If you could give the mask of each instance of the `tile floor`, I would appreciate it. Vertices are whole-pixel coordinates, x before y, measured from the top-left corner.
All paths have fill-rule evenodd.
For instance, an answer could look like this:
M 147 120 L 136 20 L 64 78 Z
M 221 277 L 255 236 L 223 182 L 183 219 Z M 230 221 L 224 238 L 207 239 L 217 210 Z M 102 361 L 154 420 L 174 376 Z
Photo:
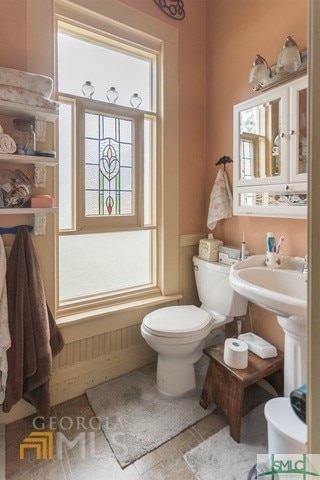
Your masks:
M 27 417 L 12 423 L 6 426 L 6 480 L 14 480 L 18 479 L 33 480 L 156 480 L 190 480 L 196 478 L 183 460 L 183 454 L 190 450 L 221 429 L 226 426 L 226 421 L 218 407 L 214 412 L 187 429 L 177 436 L 122 470 L 114 456 L 101 430 L 97 430 L 97 425 L 92 420 L 94 414 L 84 394 L 52 408 L 51 415 L 55 420 L 52 429 L 55 433 L 61 430 L 68 440 L 73 440 L 80 432 L 84 432 L 85 442 L 84 455 L 81 450 L 82 446 L 76 443 L 72 449 L 69 444 L 60 456 L 56 451 L 53 460 L 36 460 L 33 450 L 26 450 L 25 459 L 19 460 L 19 445 L 35 429 L 33 425 L 34 416 Z M 259 386 L 254 385 L 247 389 L 244 401 L 244 414 L 266 399 L 261 394 Z M 72 426 L 68 417 L 75 418 L 80 416 L 85 419 L 77 429 L 76 420 Z M 89 431 L 94 432 L 94 442 L 90 444 Z

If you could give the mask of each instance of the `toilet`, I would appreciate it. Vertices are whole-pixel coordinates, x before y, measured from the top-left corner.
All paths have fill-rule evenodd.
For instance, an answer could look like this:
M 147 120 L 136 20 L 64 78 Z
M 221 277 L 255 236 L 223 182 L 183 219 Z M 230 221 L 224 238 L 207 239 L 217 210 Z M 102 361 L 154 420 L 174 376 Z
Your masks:
M 273 398 L 266 403 L 264 412 L 268 427 L 268 453 L 279 454 L 298 454 L 307 453 L 307 426 L 295 413 L 291 405 L 289 397 L 283 397 L 281 398 Z
M 193 305 L 188 305 L 165 307 L 154 311 L 144 317 L 141 327 L 141 334 L 151 348 L 158 353 L 156 384 L 159 391 L 165 394 L 175 396 L 180 395 L 196 387 L 195 371 L 194 364 L 200 359 L 207 340 L 214 338 L 215 332 L 221 339 L 221 327 L 227 323 L 231 322 L 235 316 L 245 315 L 247 308 L 247 301 L 233 290 L 229 284 L 229 278 L 230 266 L 214 262 L 209 262 L 193 256 L 193 263 L 198 294 L 201 302 L 200 308 Z

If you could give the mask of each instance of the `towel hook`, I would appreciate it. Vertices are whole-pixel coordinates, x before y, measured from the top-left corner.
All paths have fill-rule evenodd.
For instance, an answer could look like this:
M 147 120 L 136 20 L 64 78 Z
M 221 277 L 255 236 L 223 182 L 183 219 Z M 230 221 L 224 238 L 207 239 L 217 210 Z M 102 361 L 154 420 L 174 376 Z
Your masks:
M 228 156 L 224 156 L 222 157 L 221 157 L 215 165 L 222 165 L 222 163 L 224 167 L 224 171 L 225 171 L 225 167 L 226 163 L 231 163 L 234 161 Z

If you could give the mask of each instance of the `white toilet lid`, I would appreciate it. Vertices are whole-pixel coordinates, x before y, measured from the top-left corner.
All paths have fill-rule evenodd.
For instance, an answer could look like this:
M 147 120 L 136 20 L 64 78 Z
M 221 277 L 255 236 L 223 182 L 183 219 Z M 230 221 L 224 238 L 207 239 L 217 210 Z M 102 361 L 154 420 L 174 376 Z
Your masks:
M 279 398 L 273 398 L 266 403 L 264 411 L 266 420 L 271 423 L 272 427 L 280 433 L 285 436 L 303 444 L 307 444 L 307 425 L 300 420 L 293 410 L 289 397 L 281 397 Z
M 144 318 L 143 323 L 148 329 L 153 335 L 173 337 L 192 335 L 199 332 L 211 326 L 212 322 L 212 318 L 209 313 L 193 305 L 185 305 L 181 306 L 175 306 L 158 309 L 150 313 Z

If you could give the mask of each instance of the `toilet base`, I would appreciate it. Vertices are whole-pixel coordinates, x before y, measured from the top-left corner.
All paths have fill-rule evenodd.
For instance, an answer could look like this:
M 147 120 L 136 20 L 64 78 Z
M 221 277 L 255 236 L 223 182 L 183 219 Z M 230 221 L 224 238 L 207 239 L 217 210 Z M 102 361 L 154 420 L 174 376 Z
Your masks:
M 180 395 L 196 387 L 195 369 L 193 364 L 189 364 L 185 363 L 185 357 L 183 362 L 168 360 L 159 354 L 158 357 L 156 379 L 156 386 L 159 391 L 167 395 L 175 396 Z

